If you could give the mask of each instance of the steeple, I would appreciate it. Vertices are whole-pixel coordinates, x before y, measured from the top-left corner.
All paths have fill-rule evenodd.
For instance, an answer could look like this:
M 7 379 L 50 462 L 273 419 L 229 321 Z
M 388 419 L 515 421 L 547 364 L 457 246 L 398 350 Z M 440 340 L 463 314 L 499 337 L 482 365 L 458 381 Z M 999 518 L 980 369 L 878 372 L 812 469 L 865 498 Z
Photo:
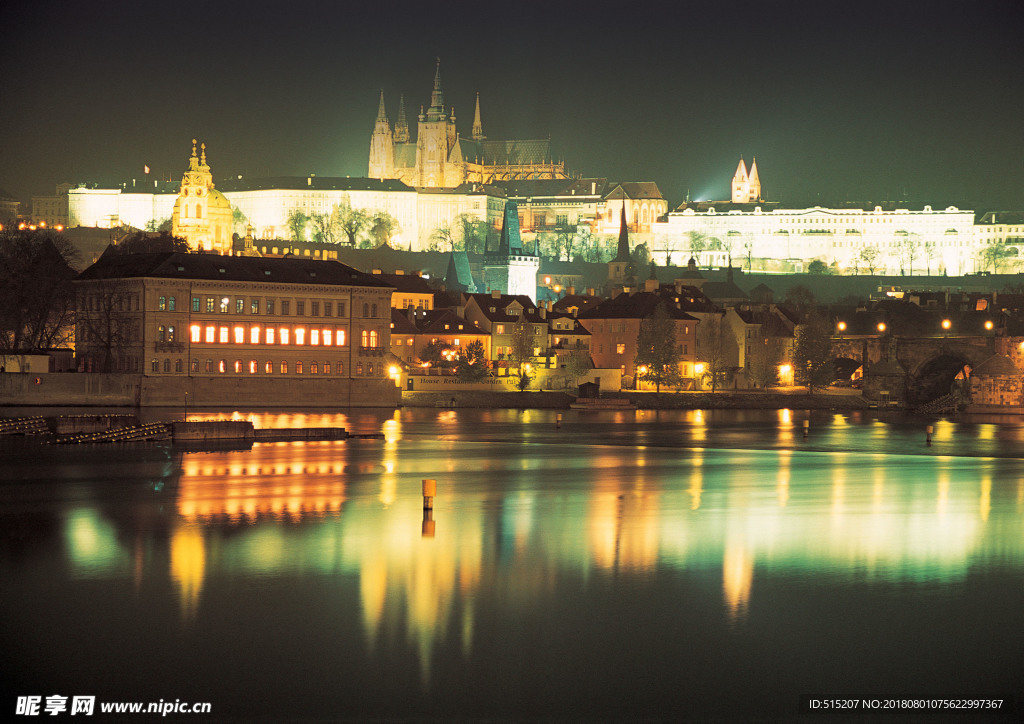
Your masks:
M 409 141 L 409 128 L 406 116 L 404 101 L 404 95 L 400 95 L 400 104 L 394 132 L 394 141 L 404 143 Z
M 476 93 L 476 104 L 474 120 L 472 128 L 472 139 L 475 141 L 482 141 L 486 138 L 483 134 L 481 117 L 479 92 Z
M 612 260 L 615 262 L 631 262 L 629 247 L 628 226 L 627 226 L 625 210 L 625 199 L 623 199 L 623 204 L 621 212 L 620 227 L 617 252 L 616 257 Z
M 752 161 L 749 178 L 749 200 L 752 202 L 758 201 L 762 198 L 761 185 L 759 179 L 755 156 Z
M 197 139 L 193 138 L 192 141 L 192 151 L 191 156 L 189 160 L 189 170 L 195 171 L 199 171 L 199 161 L 197 155 L 196 147 L 197 143 Z
M 750 195 L 750 182 L 744 160 L 741 157 L 735 174 L 732 181 L 732 196 L 731 201 L 734 203 L 748 203 Z
M 381 90 L 379 103 L 379 107 L 375 125 L 374 134 L 383 134 L 390 133 L 390 125 L 386 113 L 383 90 Z
M 503 223 L 499 245 L 496 255 L 502 258 L 506 258 L 511 255 L 524 255 L 520 231 L 517 206 L 516 201 L 506 201 Z
M 441 88 L 440 61 L 438 56 L 433 89 L 431 97 L 431 104 L 427 114 L 436 115 L 444 115 L 444 106 L 443 93 Z

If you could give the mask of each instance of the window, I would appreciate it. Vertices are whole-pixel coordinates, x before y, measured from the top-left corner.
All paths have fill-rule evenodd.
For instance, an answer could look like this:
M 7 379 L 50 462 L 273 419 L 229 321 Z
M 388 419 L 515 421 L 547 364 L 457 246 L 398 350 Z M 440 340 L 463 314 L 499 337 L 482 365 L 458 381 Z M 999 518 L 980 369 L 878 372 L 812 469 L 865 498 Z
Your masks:
M 303 365 L 301 361 L 296 361 L 295 364 L 295 373 L 298 374 L 302 374 L 303 372 Z
M 256 374 L 257 370 L 257 361 L 255 360 L 250 360 L 249 365 L 249 373 L 252 374 Z
M 404 342 L 402 338 L 397 338 L 393 340 L 393 344 L 396 346 L 403 346 Z
M 158 311 L 166 311 L 167 306 L 166 303 L 166 297 L 161 295 L 158 299 Z
M 266 305 L 266 313 L 271 315 L 275 313 L 275 300 L 268 299 Z
M 250 344 L 256 345 L 260 343 L 260 326 L 254 326 L 250 328 Z
M 310 345 L 317 346 L 320 344 L 320 329 L 310 329 Z
M 219 344 L 229 344 L 229 328 L 225 326 L 219 327 Z
M 363 315 L 362 315 L 364 318 L 369 317 L 369 304 L 364 302 L 363 307 Z
M 361 335 L 361 346 L 365 348 L 369 346 L 369 330 L 362 330 Z
M 200 304 L 201 302 L 199 297 L 192 297 L 191 306 L 191 312 L 200 312 Z
M 199 373 L 199 359 L 191 359 L 191 373 Z
M 158 328 L 157 342 L 162 342 L 166 341 L 166 328 L 161 324 Z
M 176 302 L 175 297 L 171 296 L 168 301 L 168 311 L 176 311 Z
M 285 345 L 289 344 L 289 339 L 290 337 L 289 332 L 289 328 L 283 327 L 279 329 L 280 344 Z
M 343 362 L 339 361 L 336 365 L 337 374 L 342 375 L 344 370 L 344 366 Z
M 324 301 L 324 316 L 331 316 L 332 312 L 332 303 L 328 301 Z
M 237 359 L 234 363 L 234 371 L 236 374 L 242 372 L 242 361 Z
M 216 328 L 212 325 L 208 325 L 205 329 L 205 343 L 211 344 L 215 342 L 216 338 Z
M 265 331 L 265 344 L 275 344 L 275 329 L 271 327 L 267 327 Z
M 360 376 L 364 375 L 363 374 L 363 362 L 358 362 L 357 367 L 356 374 Z
M 296 314 L 301 316 L 305 314 L 305 304 L 304 300 L 300 300 L 296 302 Z
M 313 301 L 311 304 L 311 316 L 319 316 L 319 302 Z
M 319 373 L 318 363 L 314 361 L 310 363 L 310 374 L 311 374 L 315 375 Z
M 280 373 L 283 374 L 287 374 L 288 372 L 288 362 L 286 361 L 281 361 L 280 364 Z
M 229 297 L 224 297 L 220 300 L 219 309 L 220 313 L 227 313 L 229 309 Z
M 371 316 L 375 318 L 379 315 L 378 314 L 377 304 L 372 304 L 371 309 Z
M 215 299 L 212 297 L 206 297 L 206 307 L 205 311 L 210 313 L 214 312 L 215 306 Z
M 498 334 L 505 334 L 505 326 L 502 324 L 498 324 L 495 329 L 495 333 Z
M 165 358 L 163 362 L 163 371 L 166 373 L 170 373 L 171 369 L 170 359 L 169 358 Z
M 337 305 L 337 311 L 336 315 L 340 317 L 346 316 L 346 305 L 345 301 L 338 300 Z
M 206 360 L 205 368 L 205 372 L 208 373 L 212 373 L 213 369 L 213 362 L 210 358 Z
M 324 362 L 323 367 L 323 374 L 327 375 L 331 374 L 331 363 L 329 362 Z
M 266 374 L 272 374 L 273 370 L 273 365 L 272 361 L 267 361 L 265 362 L 264 371 Z
M 250 314 L 258 314 L 259 312 L 260 303 L 258 299 L 252 299 L 250 306 Z
M 240 314 L 244 312 L 244 298 L 236 298 L 235 307 L 235 313 Z
M 332 329 L 324 329 L 322 332 L 324 346 L 332 346 Z
M 620 343 L 616 345 L 616 353 L 619 354 L 624 354 L 625 352 L 625 345 L 624 343 Z
M 190 343 L 199 343 L 201 340 L 201 328 L 199 324 L 194 324 L 190 326 Z
M 169 342 L 173 342 L 175 339 L 175 327 L 172 325 L 168 327 L 168 336 L 167 338 Z
M 175 361 L 175 372 L 180 374 L 183 370 L 183 366 L 182 361 L 180 358 Z
M 413 346 L 414 342 L 414 340 L 412 337 L 408 337 L 410 338 L 407 338 L 407 345 L 409 346 Z
M 305 345 L 305 334 L 306 330 L 302 327 L 299 327 L 294 330 L 295 338 L 295 345 Z
M 281 315 L 290 315 L 290 302 L 286 300 L 282 300 L 281 305 Z
M 336 336 L 336 346 L 345 346 L 345 339 L 346 333 L 344 329 L 338 329 Z
M 159 364 L 158 360 L 154 359 L 153 359 L 151 363 L 151 371 L 154 372 L 159 372 Z

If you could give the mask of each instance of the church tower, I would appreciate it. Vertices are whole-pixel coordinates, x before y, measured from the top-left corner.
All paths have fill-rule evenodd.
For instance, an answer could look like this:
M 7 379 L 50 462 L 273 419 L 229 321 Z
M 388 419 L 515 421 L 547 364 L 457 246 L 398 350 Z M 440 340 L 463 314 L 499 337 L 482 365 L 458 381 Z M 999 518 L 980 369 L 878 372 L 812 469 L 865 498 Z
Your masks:
M 196 142 L 193 138 L 189 166 L 183 176 L 179 194 L 172 211 L 172 235 L 184 238 L 192 249 L 230 254 L 232 250 L 233 213 L 230 204 L 220 191 L 215 189 L 211 171 L 206 159 L 205 142 L 201 146 L 201 153 L 197 157 Z
M 608 263 L 608 280 L 611 286 L 628 284 L 627 275 L 629 267 L 632 262 L 629 247 L 628 229 L 625 211 L 625 198 L 623 204 L 621 214 L 617 253 L 614 259 Z
M 446 174 L 449 154 L 456 138 L 454 114 L 446 113 L 441 85 L 440 68 L 440 60 L 438 59 L 430 105 L 425 112 L 421 112 L 418 118 L 417 149 L 416 153 L 418 176 L 416 185 L 430 187 L 440 187 L 459 184 L 446 184 Z
M 368 177 L 380 179 L 392 178 L 394 170 L 394 160 L 393 139 L 385 107 L 383 89 L 380 96 L 379 108 L 374 130 L 371 140 L 369 160 Z
M 732 181 L 732 203 L 748 203 L 750 196 L 750 182 L 744 160 L 741 158 Z
M 749 192 L 748 196 L 749 202 L 753 203 L 762 200 L 762 194 L 756 162 L 756 158 L 753 158 L 751 166 L 749 180 Z
M 400 95 L 400 102 L 399 109 L 394 131 L 394 141 L 397 143 L 407 143 L 409 140 L 409 126 L 407 121 L 404 100 L 404 95 Z
M 483 133 L 480 108 L 480 101 L 479 92 L 476 93 L 476 105 L 473 125 L 472 128 L 472 140 L 477 141 L 482 141 L 486 139 Z

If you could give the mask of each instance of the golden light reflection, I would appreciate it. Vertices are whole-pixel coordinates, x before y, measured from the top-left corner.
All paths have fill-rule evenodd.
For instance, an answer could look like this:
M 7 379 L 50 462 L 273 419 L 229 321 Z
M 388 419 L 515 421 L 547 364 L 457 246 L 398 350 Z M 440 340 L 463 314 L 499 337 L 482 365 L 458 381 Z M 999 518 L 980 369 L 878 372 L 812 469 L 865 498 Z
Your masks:
M 792 451 L 786 450 L 779 451 L 778 462 L 779 466 L 777 475 L 776 494 L 780 508 L 785 507 L 790 497 L 789 485 L 791 472 L 790 470 Z
M 979 502 L 979 510 L 982 521 L 987 521 L 991 508 L 991 495 L 992 481 L 991 476 L 986 474 L 981 481 L 981 488 Z
M 192 620 L 197 613 L 206 567 L 206 552 L 202 532 L 199 526 L 191 525 L 180 525 L 172 533 L 170 544 L 170 575 L 178 591 L 181 613 L 183 620 Z
M 694 450 L 694 455 L 692 459 L 693 467 L 690 477 L 690 482 L 686 492 L 690 495 L 690 510 L 697 510 L 700 508 L 703 489 L 703 475 L 704 453 L 703 449 Z
M 747 614 L 752 588 L 754 561 L 745 547 L 740 542 L 730 542 L 726 544 L 723 565 L 723 593 L 728 616 L 734 622 L 742 620 Z

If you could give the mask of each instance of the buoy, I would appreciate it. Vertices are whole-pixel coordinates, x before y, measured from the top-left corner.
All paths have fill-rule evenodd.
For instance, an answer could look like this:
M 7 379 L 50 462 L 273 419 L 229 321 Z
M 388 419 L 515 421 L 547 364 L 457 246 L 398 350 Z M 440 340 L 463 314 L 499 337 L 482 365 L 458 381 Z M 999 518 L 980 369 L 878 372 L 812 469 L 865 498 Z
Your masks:
M 422 479 L 423 509 L 428 510 L 433 508 L 433 500 L 436 494 L 436 479 Z

